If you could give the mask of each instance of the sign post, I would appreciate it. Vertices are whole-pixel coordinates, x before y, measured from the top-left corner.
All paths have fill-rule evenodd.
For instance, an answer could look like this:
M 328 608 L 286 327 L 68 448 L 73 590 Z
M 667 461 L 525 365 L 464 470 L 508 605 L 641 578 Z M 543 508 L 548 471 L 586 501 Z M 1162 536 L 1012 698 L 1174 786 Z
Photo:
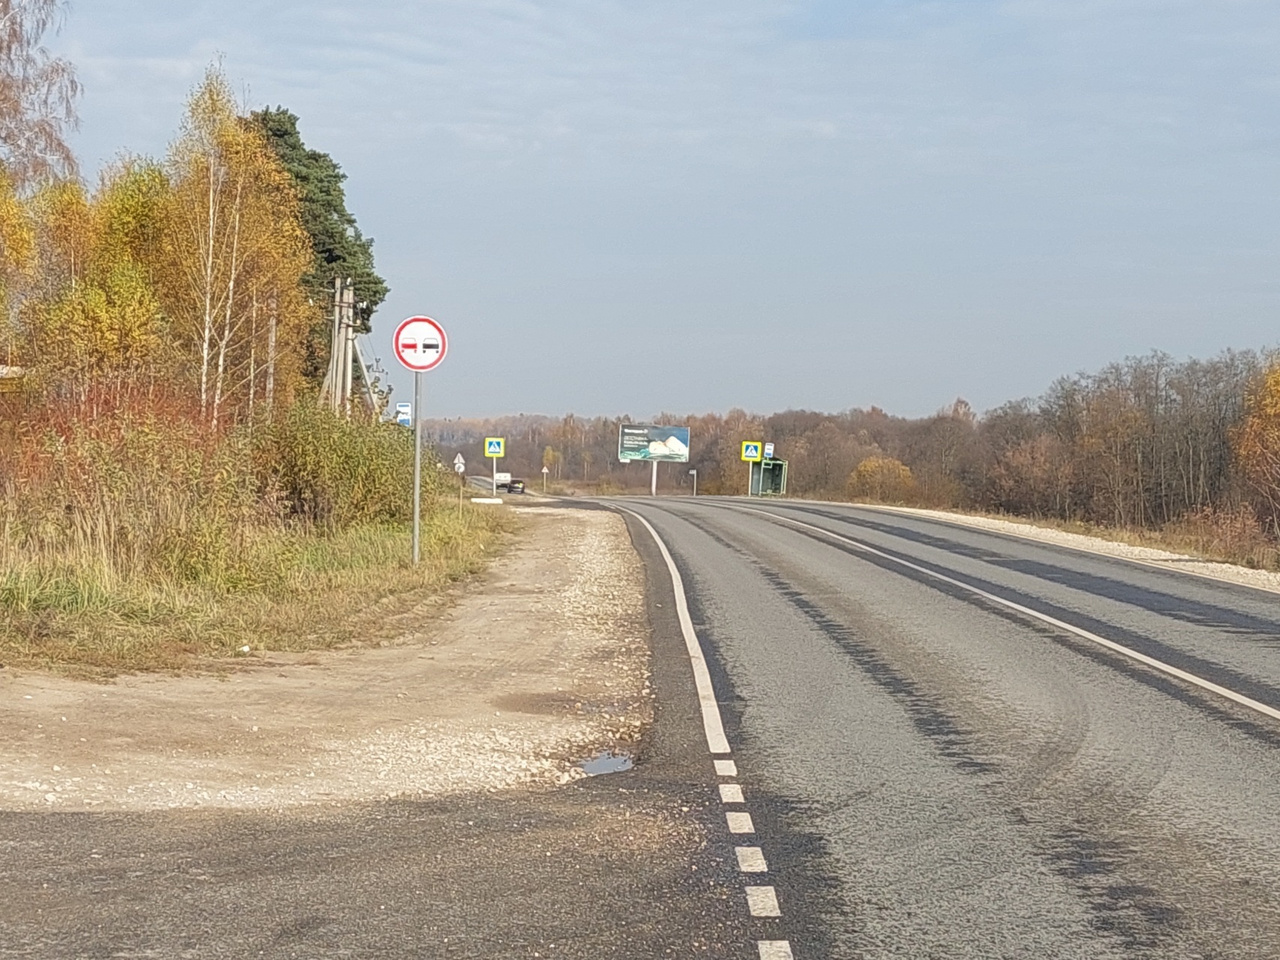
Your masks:
M 465 474 L 465 460 L 460 452 L 458 453 L 453 463 L 455 472 L 459 475 L 460 484 L 459 489 L 459 516 L 461 516 L 463 504 L 463 493 L 466 485 Z
M 763 460 L 762 443 L 758 441 L 743 441 L 741 448 L 741 459 L 748 463 L 748 477 L 747 496 L 751 496 L 751 482 L 754 469 L 753 464 Z
M 412 416 L 414 425 L 413 519 L 412 542 L 412 563 L 416 566 L 420 562 L 421 493 L 422 412 L 423 374 L 433 369 L 443 361 L 447 351 L 447 339 L 444 329 L 437 321 L 425 316 L 415 316 L 402 321 L 393 335 L 393 348 L 398 361 L 415 374 Z
M 485 441 L 485 456 L 491 459 L 492 469 L 492 494 L 496 499 L 497 485 L 497 461 L 505 456 L 505 438 L 487 437 Z
M 548 467 L 544 464 L 541 471 L 543 482 L 543 492 L 546 496 L 547 488 L 547 478 L 550 471 Z
M 692 476 L 693 488 L 692 496 L 696 498 L 697 494 L 697 478 L 698 472 L 696 468 L 695 469 L 691 469 L 687 472 Z

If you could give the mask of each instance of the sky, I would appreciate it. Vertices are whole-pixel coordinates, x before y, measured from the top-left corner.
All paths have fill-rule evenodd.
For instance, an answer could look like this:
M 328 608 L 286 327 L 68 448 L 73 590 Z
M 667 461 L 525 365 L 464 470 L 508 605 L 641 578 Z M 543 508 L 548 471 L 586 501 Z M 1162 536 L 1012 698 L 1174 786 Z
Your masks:
M 962 396 L 979 410 L 1040 392 L 1056 377 L 1159 348 L 1177 357 L 1280 344 L 1280 5 L 1268 0 L 645 0 L 293 0 L 259 1 L 74 0 L 51 48 L 76 63 L 85 90 L 74 144 L 89 175 L 120 152 L 161 156 L 178 128 L 186 95 L 218 58 L 248 107 L 284 105 L 298 114 L 307 145 L 330 153 L 348 173 L 347 198 L 391 287 L 368 346 L 391 368 L 390 335 L 400 318 L 427 313 L 447 328 L 450 354 L 426 379 L 426 415 L 599 414 L 880 407 L 904 415 L 926 415 Z M 394 370 L 395 400 L 409 399 L 412 377 Z

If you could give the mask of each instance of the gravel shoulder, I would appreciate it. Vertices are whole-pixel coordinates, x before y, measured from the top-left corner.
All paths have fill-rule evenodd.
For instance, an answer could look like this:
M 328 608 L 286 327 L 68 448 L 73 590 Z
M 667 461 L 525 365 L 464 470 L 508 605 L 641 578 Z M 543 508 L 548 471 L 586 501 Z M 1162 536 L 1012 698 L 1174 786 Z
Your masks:
M 643 571 L 621 519 L 612 513 L 541 507 L 519 510 L 525 531 L 518 544 L 477 584 L 459 591 L 450 604 L 429 598 L 408 612 L 385 616 L 367 613 L 370 646 L 302 655 L 270 654 L 248 658 L 231 676 L 123 677 L 108 685 L 15 670 L 0 673 L 0 810 L 131 811 L 177 808 L 276 808 L 494 791 L 522 784 L 561 784 L 584 775 L 576 763 L 603 750 L 634 745 L 652 718 Z
M 1190 555 L 1128 544 L 1034 525 L 1030 523 L 991 517 L 983 517 L 930 509 L 857 504 L 859 508 L 923 517 L 1102 555 L 1130 560 L 1190 574 L 1280 593 L 1280 572 L 1254 569 L 1225 562 L 1207 561 Z

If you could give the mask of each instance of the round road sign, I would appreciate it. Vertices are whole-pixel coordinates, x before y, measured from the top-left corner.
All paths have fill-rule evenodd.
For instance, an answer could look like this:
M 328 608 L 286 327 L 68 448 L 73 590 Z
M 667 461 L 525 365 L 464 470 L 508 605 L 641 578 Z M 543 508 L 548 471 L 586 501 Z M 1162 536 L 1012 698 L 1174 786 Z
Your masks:
M 397 327 L 393 339 L 394 353 L 402 365 L 415 372 L 425 372 L 433 369 L 441 363 L 447 353 L 447 339 L 443 327 L 436 321 L 428 317 L 416 316 L 405 320 Z

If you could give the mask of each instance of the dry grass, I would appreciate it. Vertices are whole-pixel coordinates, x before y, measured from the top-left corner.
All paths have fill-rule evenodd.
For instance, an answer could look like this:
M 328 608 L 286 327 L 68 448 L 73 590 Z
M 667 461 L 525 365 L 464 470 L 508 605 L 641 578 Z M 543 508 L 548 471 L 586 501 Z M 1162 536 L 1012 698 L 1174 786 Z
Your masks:
M 186 669 L 198 661 L 225 662 L 243 649 L 296 651 L 353 640 L 350 617 L 388 594 L 429 592 L 479 569 L 511 524 L 504 514 L 457 506 L 452 476 L 430 470 L 424 480 L 423 562 L 416 568 L 408 566 L 412 439 L 395 425 L 347 420 L 302 404 L 271 421 L 218 432 L 178 413 L 119 410 L 93 417 L 44 410 L 42 420 L 24 422 L 0 457 L 0 662 L 100 675 L 125 671 Z
M 224 587 L 163 580 L 119 583 L 104 579 L 91 567 L 65 567 L 58 573 L 33 563 L 0 566 L 0 609 L 7 613 L 0 625 L 0 663 L 102 678 L 124 672 L 216 669 L 243 655 L 243 646 L 255 651 L 321 649 L 366 639 L 357 626 L 360 614 L 389 597 L 437 595 L 446 585 L 480 571 L 502 546 L 514 524 L 507 515 L 468 506 L 460 515 L 453 504 L 443 503 L 428 512 L 423 531 L 422 561 L 416 569 L 409 564 L 410 536 L 404 526 L 366 526 L 327 536 L 295 535 L 275 551 L 288 565 L 270 572 L 270 587 L 228 591 Z

